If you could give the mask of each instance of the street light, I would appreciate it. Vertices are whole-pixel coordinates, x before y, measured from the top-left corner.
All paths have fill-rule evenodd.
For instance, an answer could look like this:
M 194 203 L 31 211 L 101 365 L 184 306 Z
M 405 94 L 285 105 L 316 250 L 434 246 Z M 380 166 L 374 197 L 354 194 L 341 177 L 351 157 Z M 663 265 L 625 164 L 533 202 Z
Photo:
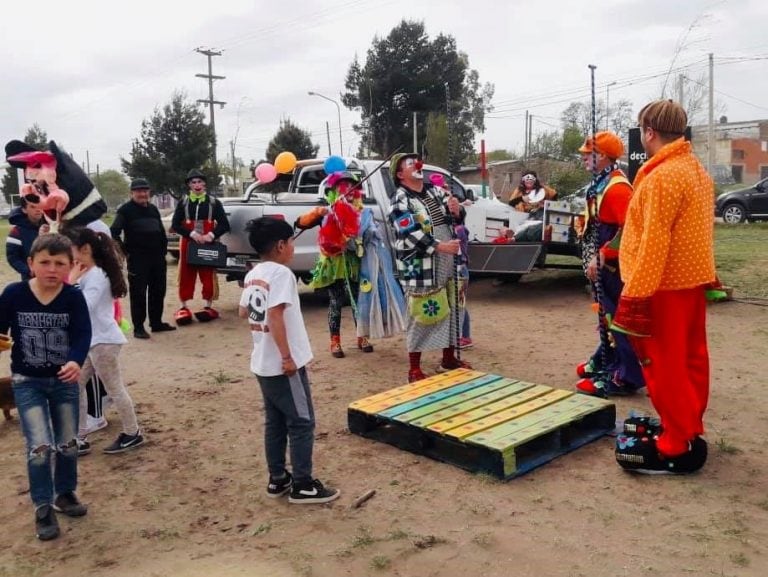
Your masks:
M 340 156 L 343 156 L 342 129 L 341 124 L 341 119 L 340 108 L 339 103 L 335 100 L 319 93 L 312 91 L 308 91 L 308 95 L 314 95 L 329 101 L 335 104 L 337 108 L 339 128 Z
M 616 85 L 618 81 L 614 81 L 606 85 L 606 130 L 609 130 L 609 114 L 610 116 L 609 107 L 609 91 L 610 87 Z

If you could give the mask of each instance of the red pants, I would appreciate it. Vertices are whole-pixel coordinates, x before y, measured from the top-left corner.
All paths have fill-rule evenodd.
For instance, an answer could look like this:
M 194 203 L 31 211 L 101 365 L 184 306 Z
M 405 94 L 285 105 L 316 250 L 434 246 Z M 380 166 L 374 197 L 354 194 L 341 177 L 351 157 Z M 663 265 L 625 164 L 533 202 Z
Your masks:
M 178 272 L 179 299 L 182 301 L 187 301 L 194 298 L 194 293 L 197 277 L 199 276 L 202 286 L 202 298 L 205 300 L 213 300 L 218 298 L 218 285 L 216 277 L 216 271 L 214 267 L 200 267 L 189 265 L 186 259 L 186 252 L 187 242 L 185 238 L 182 238 L 180 244 L 180 258 L 178 268 Z
M 703 416 L 707 407 L 709 394 L 709 361 L 706 331 L 706 296 L 702 286 L 691 289 L 659 292 L 651 298 L 651 338 L 632 338 L 632 343 L 640 359 L 649 359 L 650 363 L 643 367 L 643 373 L 650 398 L 660 418 L 663 431 L 659 437 L 656 448 L 665 456 L 676 456 L 688 450 L 688 442 L 704 433 Z

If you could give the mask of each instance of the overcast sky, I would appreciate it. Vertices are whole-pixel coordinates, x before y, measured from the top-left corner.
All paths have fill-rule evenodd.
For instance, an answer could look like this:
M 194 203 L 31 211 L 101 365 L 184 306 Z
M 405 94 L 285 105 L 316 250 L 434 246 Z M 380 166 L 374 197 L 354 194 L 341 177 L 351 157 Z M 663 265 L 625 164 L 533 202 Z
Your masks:
M 679 51 L 674 67 L 686 66 L 685 76 L 696 79 L 707 70 L 707 53 L 715 54 L 715 90 L 730 121 L 768 118 L 768 2 L 764 0 L 682 1 L 658 0 L 475 0 L 471 2 L 452 0 L 309 0 L 295 1 L 211 0 L 105 2 L 85 0 L 4 3 L 0 25 L 2 63 L 0 140 L 20 139 L 34 122 L 82 162 L 89 150 L 91 170 L 117 168 L 139 132 L 141 121 L 168 102 L 174 90 L 181 89 L 193 100 L 208 97 L 207 81 L 194 75 L 207 72 L 207 59 L 193 50 L 200 46 L 224 51 L 213 59 L 215 74 L 227 77 L 215 84 L 215 98 L 228 103 L 215 111 L 220 160 L 225 158 L 236 135 L 236 155 L 246 161 L 261 158 L 282 117 L 287 117 L 311 132 L 323 155 L 327 150 L 325 123 L 330 122 L 333 154 L 339 152 L 339 126 L 335 104 L 306 93 L 311 90 L 338 100 L 348 68 L 356 53 L 363 62 L 374 35 L 384 36 L 403 19 L 424 21 L 430 37 L 442 32 L 454 36 L 482 81 L 495 84 L 494 111 L 486 118 L 486 148 L 522 149 L 525 109 L 533 113 L 535 133 L 558 126 L 560 113 L 571 100 L 589 100 L 589 64 L 595 64 L 598 98 L 603 98 L 610 83 L 610 101 L 630 99 L 635 109 L 659 95 L 664 76 Z M 351 128 L 360 115 L 341 107 L 341 131 L 345 155 L 356 152 L 359 138 Z

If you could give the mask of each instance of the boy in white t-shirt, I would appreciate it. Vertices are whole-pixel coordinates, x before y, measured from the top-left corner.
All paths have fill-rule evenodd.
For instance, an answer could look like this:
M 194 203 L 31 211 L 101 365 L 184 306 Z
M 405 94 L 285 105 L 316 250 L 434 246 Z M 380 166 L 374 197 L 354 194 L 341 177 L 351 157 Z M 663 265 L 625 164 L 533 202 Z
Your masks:
M 248 224 L 249 242 L 262 260 L 246 276 L 239 306 L 239 316 L 248 320 L 254 344 L 250 367 L 257 378 L 263 395 L 265 410 L 265 451 L 270 476 L 266 496 L 277 498 L 289 492 L 289 502 L 299 504 L 326 503 L 339 498 L 339 490 L 326 487 L 318 480 L 312 477 L 312 460 L 315 420 L 306 366 L 312 359 L 312 351 L 301 312 L 295 275 L 287 266 L 294 256 L 293 228 L 283 220 L 267 217 L 254 220 Z M 293 475 L 286 470 L 286 445 L 290 440 L 290 452 Z

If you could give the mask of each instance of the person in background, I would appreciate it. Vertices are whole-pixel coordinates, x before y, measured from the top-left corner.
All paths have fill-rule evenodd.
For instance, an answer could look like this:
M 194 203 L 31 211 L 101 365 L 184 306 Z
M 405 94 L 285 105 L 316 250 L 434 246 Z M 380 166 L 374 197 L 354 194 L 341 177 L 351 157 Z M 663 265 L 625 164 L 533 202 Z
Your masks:
M 177 205 L 172 218 L 172 229 L 181 236 L 180 246 L 179 273 L 179 291 L 180 307 L 174 317 L 177 324 L 183 326 L 193 322 L 193 315 L 187 304 L 194 296 L 196 281 L 199 276 L 202 287 L 202 296 L 205 302 L 204 308 L 194 313 L 194 318 L 201 322 L 208 322 L 219 318 L 219 312 L 213 308 L 213 302 L 218 296 L 218 283 L 215 269 L 211 267 L 202 267 L 189 264 L 187 260 L 187 247 L 190 242 L 205 244 L 214 242 L 230 230 L 229 222 L 221 202 L 206 191 L 206 176 L 198 169 L 191 169 L 187 175 L 185 182 L 189 188 L 186 195 Z
M 714 183 L 684 137 L 688 116 L 681 105 L 671 100 L 656 100 L 643 107 L 638 116 L 641 138 L 648 160 L 640 167 L 634 182 L 635 191 L 629 205 L 619 252 L 621 275 L 624 285 L 612 325 L 614 331 L 628 335 L 642 367 L 650 399 L 660 418 L 660 424 L 637 434 L 625 423 L 625 434 L 617 436 L 616 460 L 624 469 L 641 473 L 685 474 L 697 471 L 705 464 L 708 452 L 707 443 L 701 436 L 704 432 L 703 418 L 708 404 L 710 379 L 706 324 L 706 292 L 717 284 L 714 257 Z
M 521 180 L 518 186 L 512 193 L 508 204 L 518 211 L 529 213 L 531 220 L 542 220 L 543 216 L 544 200 L 554 200 L 556 197 L 556 191 L 549 187 L 542 185 L 536 172 L 532 170 L 528 170 L 521 175 Z
M 39 205 L 29 202 L 26 198 L 21 197 L 20 206 L 13 209 L 9 215 L 8 219 L 11 226 L 6 239 L 6 258 L 13 269 L 21 275 L 21 280 L 30 280 L 30 271 L 28 261 L 29 252 L 33 242 L 38 236 L 44 223 L 43 212 Z M 41 231 L 47 232 L 47 224 Z
M 149 310 L 149 326 L 153 333 L 177 330 L 174 326 L 162 320 L 167 284 L 167 270 L 166 255 L 168 242 L 159 211 L 150 201 L 150 185 L 145 178 L 135 178 L 130 183 L 131 199 L 119 207 L 110 230 L 111 235 L 120 245 L 127 258 L 127 264 L 130 295 L 130 307 L 135 339 L 150 339 L 144 325 Z

